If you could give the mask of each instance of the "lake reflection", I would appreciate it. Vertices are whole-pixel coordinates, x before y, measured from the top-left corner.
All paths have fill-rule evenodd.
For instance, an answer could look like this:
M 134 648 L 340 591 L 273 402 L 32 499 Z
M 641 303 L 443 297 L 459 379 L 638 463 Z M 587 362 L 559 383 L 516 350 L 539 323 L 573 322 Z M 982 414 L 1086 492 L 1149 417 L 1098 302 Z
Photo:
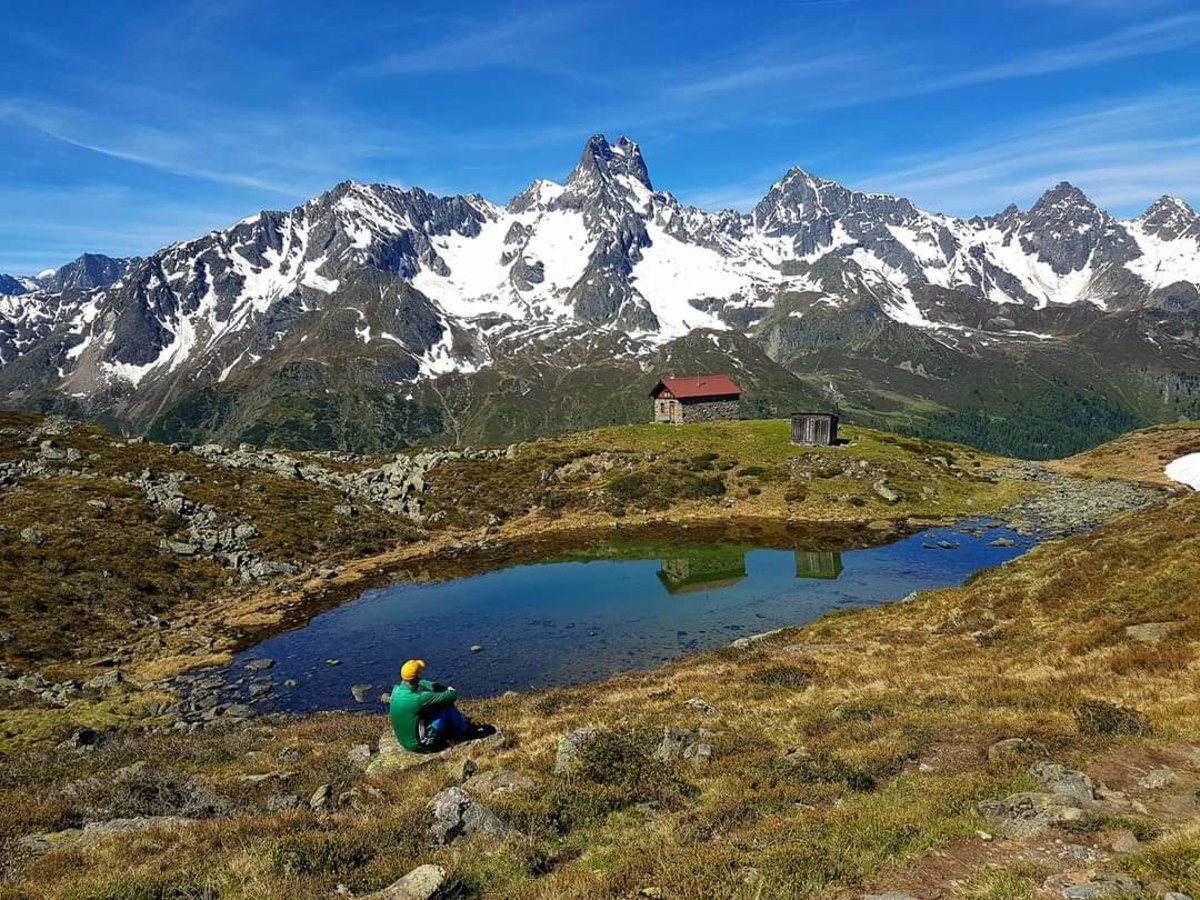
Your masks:
M 742 635 L 808 622 L 831 610 L 895 601 L 917 590 L 957 585 L 978 569 L 1000 563 L 1025 551 L 1033 542 L 985 523 L 963 523 L 957 528 L 923 532 L 887 545 L 843 551 L 761 547 L 739 544 L 626 545 L 615 541 L 595 543 L 563 560 L 498 569 L 485 574 L 437 583 L 404 583 L 365 592 L 360 598 L 316 617 L 301 628 L 278 635 L 237 656 L 227 672 L 230 681 L 248 675 L 241 668 L 251 658 L 273 658 L 271 691 L 254 702 L 258 709 L 308 710 L 334 708 L 377 710 L 377 695 L 391 688 L 399 663 L 412 656 L 428 660 L 430 676 L 456 685 L 466 697 L 600 679 L 621 670 L 650 667 L 690 651 L 721 646 Z M 357 684 L 367 702 L 357 703 L 349 690 Z M 927 549 L 945 541 L 958 549 Z

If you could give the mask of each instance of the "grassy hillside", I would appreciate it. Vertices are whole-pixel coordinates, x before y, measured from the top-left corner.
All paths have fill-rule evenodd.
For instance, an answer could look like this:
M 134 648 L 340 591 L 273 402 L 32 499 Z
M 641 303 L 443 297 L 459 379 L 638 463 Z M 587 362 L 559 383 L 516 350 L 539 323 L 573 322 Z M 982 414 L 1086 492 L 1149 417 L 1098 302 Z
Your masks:
M 1174 485 L 1164 474 L 1164 467 L 1172 461 L 1190 453 L 1200 452 L 1200 422 L 1185 422 L 1161 425 L 1133 432 L 1100 446 L 1054 463 L 1054 468 L 1067 474 L 1091 477 L 1135 480 L 1153 484 Z
M 1085 536 L 1043 545 L 1017 561 L 975 577 L 966 587 L 932 592 L 886 607 L 837 614 L 745 647 L 708 653 L 601 684 L 466 704 L 472 714 L 502 726 L 507 745 L 474 752 L 480 771 L 512 788 L 489 796 L 469 780 L 468 788 L 519 834 L 506 839 L 469 838 L 441 848 L 428 837 L 430 797 L 461 779 L 461 759 L 366 777 L 346 756 L 385 728 L 383 716 L 322 715 L 223 732 L 135 736 L 111 741 L 92 751 L 30 750 L 10 755 L 0 777 L 0 840 L 7 841 L 5 897 L 286 897 L 330 895 L 340 883 L 357 894 L 379 888 L 423 861 L 446 867 L 448 897 L 843 897 L 894 890 L 920 896 L 1057 897 L 1063 884 L 1126 876 L 1129 896 L 1200 891 L 1200 755 L 1200 623 L 1193 596 L 1200 581 L 1200 496 L 1187 494 L 1166 507 L 1124 517 Z M 985 816 L 979 805 L 1030 790 L 1034 809 L 1066 810 L 1029 771 L 1039 758 L 1082 770 L 1102 784 L 1045 830 L 1028 836 Z M 200 823 L 107 835 L 61 831 L 91 819 L 181 812 Z M 646 750 L 663 739 L 663 728 L 707 729 L 712 761 L 658 760 Z M 583 725 L 601 730 L 572 770 L 552 771 L 561 738 Z M 332 799 L 316 811 L 278 798 L 308 797 L 326 784 Z M 17 845 L 19 835 L 54 832 L 48 843 Z
M 850 428 L 843 447 L 806 449 L 791 447 L 784 420 L 673 427 L 616 427 L 522 445 L 511 457 L 451 460 L 430 469 L 423 480 L 424 519 L 417 522 L 316 479 L 310 474 L 376 471 L 391 458 L 297 454 L 263 457 L 266 468 L 234 465 L 190 448 L 116 439 L 96 429 L 24 414 L 0 415 L 0 466 L 10 467 L 0 506 L 0 663 L 56 679 L 92 677 L 95 663 L 141 671 L 163 659 L 180 668 L 221 659 L 234 645 L 339 601 L 419 559 L 435 571 L 443 548 L 481 541 L 533 546 L 542 535 L 580 533 L 556 549 L 587 541 L 588 531 L 669 522 L 726 526 L 737 519 L 839 524 L 885 532 L 908 522 L 992 511 L 1031 489 L 1028 484 L 999 482 L 988 473 L 998 461 L 966 448 Z M 189 519 L 150 500 L 147 486 L 169 484 L 194 508 L 209 506 L 216 528 L 250 527 L 245 552 L 292 568 L 292 572 L 250 582 L 201 553 L 189 551 Z M 887 500 L 874 487 L 881 483 L 897 493 Z

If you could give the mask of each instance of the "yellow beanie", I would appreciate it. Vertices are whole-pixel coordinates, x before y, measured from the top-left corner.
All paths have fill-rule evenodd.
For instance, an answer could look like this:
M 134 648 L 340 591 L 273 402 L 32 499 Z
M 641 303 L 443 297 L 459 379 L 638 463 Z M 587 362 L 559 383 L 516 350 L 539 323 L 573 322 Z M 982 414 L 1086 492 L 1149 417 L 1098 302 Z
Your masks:
M 417 659 L 410 659 L 403 664 L 400 671 L 401 681 L 409 681 L 418 678 L 422 671 L 426 665 L 425 661 Z

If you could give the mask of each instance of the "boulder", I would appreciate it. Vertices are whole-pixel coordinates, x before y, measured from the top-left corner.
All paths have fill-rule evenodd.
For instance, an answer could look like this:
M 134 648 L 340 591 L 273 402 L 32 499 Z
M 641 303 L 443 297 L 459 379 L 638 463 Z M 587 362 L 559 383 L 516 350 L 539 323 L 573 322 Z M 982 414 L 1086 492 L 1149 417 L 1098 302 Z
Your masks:
M 83 686 L 86 690 L 101 692 L 106 692 L 114 689 L 122 685 L 124 681 L 122 674 L 116 670 L 111 670 L 95 677 L 85 683 Z
M 886 479 L 881 479 L 872 484 L 872 490 L 880 499 L 889 504 L 894 504 L 898 503 L 904 499 L 904 494 L 893 488 L 887 483 Z
M 312 810 L 317 811 L 322 811 L 329 807 L 332 796 L 332 785 L 327 783 L 317 788 L 309 799 L 309 805 Z
M 366 744 L 362 744 L 354 746 L 346 755 L 346 761 L 352 766 L 364 770 L 368 769 L 372 754 L 370 746 Z
M 446 872 L 441 866 L 426 864 L 418 867 L 384 889 L 364 896 L 359 900 L 430 900 L 440 889 L 446 878 Z
M 20 531 L 20 537 L 22 541 L 35 545 L 40 545 L 44 539 L 40 531 L 32 527 L 26 527 Z
M 504 745 L 504 735 L 498 729 L 486 737 L 451 745 L 444 750 L 434 753 L 426 753 L 409 751 L 400 745 L 390 727 L 384 729 L 378 742 L 378 752 L 366 767 L 366 776 L 373 777 L 388 773 L 402 771 L 434 762 L 461 759 L 473 753 L 489 749 L 498 749 Z
M 1095 799 L 1096 785 L 1088 776 L 1077 770 L 1070 769 L 1059 764 L 1045 761 L 1036 763 L 1030 767 L 1030 773 L 1040 780 L 1045 787 L 1055 798 L 1081 808 Z
M 1005 798 L 981 802 L 978 808 L 983 815 L 1011 837 L 1018 838 L 1035 835 L 1051 827 L 1079 820 L 1083 815 L 1082 809 L 1044 792 L 1021 792 Z
M 667 727 L 664 731 L 663 740 L 653 754 L 655 758 L 665 762 L 683 759 L 698 765 L 711 761 L 712 749 L 706 738 L 711 737 L 711 733 L 704 729 L 683 730 Z
M 455 786 L 445 789 L 435 796 L 432 802 L 433 818 L 430 832 L 437 843 L 448 845 L 461 838 L 467 838 L 478 835 L 501 838 L 512 834 L 512 829 L 504 823 L 489 809 L 475 800 L 460 787 Z
M 1183 622 L 1151 622 L 1128 626 L 1124 630 L 1126 637 L 1136 642 L 1154 644 L 1159 643 L 1179 630 L 1182 626 Z
M 1178 781 L 1178 774 L 1175 770 L 1168 768 L 1158 768 L 1152 770 L 1138 780 L 1138 786 L 1146 790 L 1161 790 Z

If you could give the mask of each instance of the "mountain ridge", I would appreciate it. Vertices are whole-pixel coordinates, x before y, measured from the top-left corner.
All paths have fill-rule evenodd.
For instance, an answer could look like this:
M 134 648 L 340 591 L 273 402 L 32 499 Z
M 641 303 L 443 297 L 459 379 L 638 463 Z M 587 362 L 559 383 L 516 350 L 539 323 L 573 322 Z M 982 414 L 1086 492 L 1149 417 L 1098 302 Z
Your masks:
M 856 191 L 793 166 L 748 213 L 702 211 L 655 187 L 638 143 L 589 137 L 576 166 L 562 183 L 537 179 L 502 206 L 475 195 L 436 196 L 422 189 L 346 181 L 288 211 L 262 211 L 229 227 L 169 245 L 143 259 L 118 260 L 91 254 L 37 279 L 5 280 L 26 290 L 0 297 L 0 395 L 8 405 L 64 410 L 137 432 L 161 426 L 162 417 L 193 417 L 199 396 L 219 397 L 223 413 L 207 401 L 189 433 L 232 437 L 228 422 L 245 431 L 282 394 L 333 397 L 330 415 L 386 431 L 361 446 L 402 444 L 426 435 L 382 422 L 402 408 L 441 435 L 469 418 L 471 439 L 527 437 L 529 433 L 483 414 L 499 389 L 539 395 L 553 389 L 547 368 L 531 360 L 530 345 L 599 374 L 597 418 L 574 426 L 634 419 L 641 383 L 693 335 L 739 334 L 767 352 L 766 380 L 793 379 L 761 412 L 784 412 L 789 402 L 836 402 L 868 422 L 962 410 L 954 391 L 931 389 L 931 369 L 944 350 L 962 379 L 986 381 L 975 363 L 982 358 L 997 372 L 1028 365 L 1070 388 L 1117 399 L 1139 423 L 1188 413 L 1200 394 L 1200 217 L 1184 202 L 1163 196 L 1135 220 L 1117 220 L 1067 181 L 1050 188 L 1025 212 L 1014 206 L 992 216 L 963 219 L 924 211 L 905 198 Z M 1006 415 L 1018 396 L 981 397 L 979 409 Z M 1082 356 L 1081 372 L 1061 374 L 1063 357 Z M 888 358 L 916 346 L 927 359 Z M 557 427 L 552 417 L 541 416 L 533 434 Z M 1182 389 L 1166 397 L 1166 382 Z

